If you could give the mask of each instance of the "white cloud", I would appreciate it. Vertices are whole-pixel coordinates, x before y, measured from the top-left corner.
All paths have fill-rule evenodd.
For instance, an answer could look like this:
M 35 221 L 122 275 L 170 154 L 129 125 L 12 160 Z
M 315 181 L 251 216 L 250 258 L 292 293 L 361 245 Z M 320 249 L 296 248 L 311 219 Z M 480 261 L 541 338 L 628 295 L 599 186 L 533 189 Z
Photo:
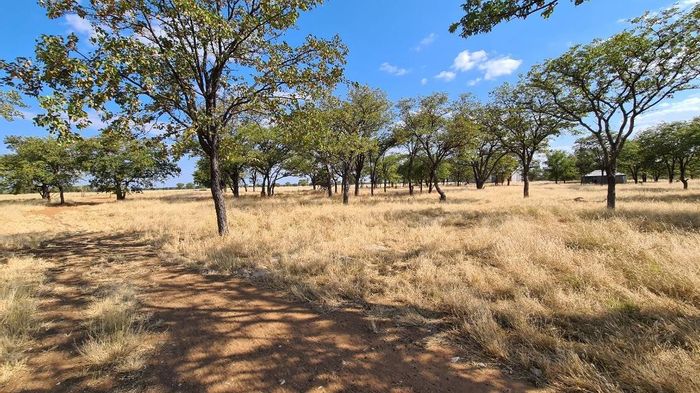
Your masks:
M 82 18 L 76 14 L 68 14 L 64 17 L 68 25 L 73 32 L 90 36 L 94 34 L 94 29 L 92 25 L 86 19 Z
M 522 64 L 522 60 L 514 59 L 507 57 L 502 57 L 497 59 L 487 61 L 479 65 L 479 69 L 485 71 L 484 78 L 487 80 L 491 80 L 497 77 L 505 75 L 510 75 Z
M 464 50 L 458 54 L 453 63 L 453 69 L 464 72 L 473 69 L 477 65 L 482 62 L 486 61 L 488 57 L 487 53 L 483 50 L 472 52 L 468 50 Z
M 380 65 L 379 70 L 395 76 L 402 76 L 407 74 L 408 70 L 391 64 L 387 62 L 385 62 Z
M 426 78 L 422 78 L 420 82 L 422 86 L 423 84 L 423 86 L 426 85 L 427 85 L 428 81 L 428 79 Z
M 656 110 L 640 115 L 637 120 L 636 129 L 642 129 L 647 128 L 663 122 L 667 122 L 688 120 L 700 116 L 700 94 L 696 94 L 677 101 L 668 101 L 659 105 Z
M 415 47 L 414 48 L 415 51 L 420 51 L 433 43 L 437 37 L 438 36 L 434 33 L 430 33 L 429 35 L 420 40 L 419 44 Z
M 478 83 L 483 79 L 479 77 L 468 81 L 467 85 L 470 86 L 474 86 L 478 84 Z
M 443 71 L 441 72 L 435 76 L 436 79 L 440 79 L 446 82 L 452 81 L 456 77 L 456 73 L 451 71 Z

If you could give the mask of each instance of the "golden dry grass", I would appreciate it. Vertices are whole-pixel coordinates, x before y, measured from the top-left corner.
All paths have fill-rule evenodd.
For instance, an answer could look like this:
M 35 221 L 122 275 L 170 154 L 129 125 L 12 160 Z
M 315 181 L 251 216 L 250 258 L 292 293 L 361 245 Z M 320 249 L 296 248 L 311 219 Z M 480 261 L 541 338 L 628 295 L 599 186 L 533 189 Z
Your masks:
M 6 244 L 19 244 L 66 231 L 137 232 L 161 247 L 165 262 L 184 263 L 201 269 L 234 272 L 288 291 L 295 296 L 333 306 L 347 302 L 390 309 L 400 323 L 422 324 L 437 318 L 446 321 L 457 344 L 514 367 L 534 381 L 562 390 L 611 391 L 700 391 L 700 250 L 700 192 L 692 190 L 682 191 L 679 184 L 620 185 L 617 212 L 604 211 L 605 189 L 597 186 L 534 184 L 530 200 L 522 200 L 519 186 L 489 188 L 480 190 L 447 187 L 448 202 L 440 205 L 435 194 L 407 197 L 404 190 L 352 199 L 349 207 L 323 197 L 323 193 L 280 187 L 275 198 L 259 199 L 251 193 L 229 204 L 231 235 L 222 241 L 215 234 L 215 222 L 208 191 L 147 192 L 124 202 L 57 208 L 50 218 L 42 205 L 0 196 L 0 212 L 10 211 L 6 226 L 0 229 Z M 105 197 L 68 195 L 72 201 L 106 201 Z
M 91 303 L 85 313 L 86 326 L 89 339 L 80 346 L 79 351 L 86 366 L 91 369 L 98 370 L 114 370 L 118 372 L 130 372 L 137 371 L 145 366 L 147 355 L 151 348 L 148 342 L 145 326 L 146 317 L 139 312 L 139 307 L 134 289 L 127 286 L 121 286 L 105 289 L 103 294 Z
M 33 333 L 39 328 L 40 322 L 37 318 L 37 291 L 43 280 L 43 271 L 46 267 L 45 263 L 37 259 L 22 257 L 11 257 L 4 262 L 0 262 L 0 387 L 4 386 L 25 370 L 26 352 L 31 345 Z

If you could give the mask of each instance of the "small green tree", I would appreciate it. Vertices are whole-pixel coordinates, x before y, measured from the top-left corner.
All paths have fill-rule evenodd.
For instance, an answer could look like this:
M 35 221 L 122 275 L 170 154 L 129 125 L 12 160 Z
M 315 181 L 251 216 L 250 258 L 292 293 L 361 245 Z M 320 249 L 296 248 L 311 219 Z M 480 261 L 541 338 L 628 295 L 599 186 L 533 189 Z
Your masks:
M 78 180 L 81 175 L 81 170 L 78 152 L 78 142 L 74 140 L 59 140 L 53 137 L 44 137 L 46 138 L 10 136 L 5 139 L 6 146 L 14 152 L 3 159 L 3 176 L 6 187 L 17 193 L 23 189 L 32 188 L 38 190 L 43 198 L 50 201 L 52 188 L 58 189 L 61 204 L 65 204 L 64 191 Z
M 636 185 L 639 181 L 640 174 L 644 165 L 644 158 L 642 152 L 642 148 L 637 138 L 628 140 L 620 153 L 619 160 L 620 164 L 619 165 L 630 174 Z
M 180 170 L 170 159 L 166 147 L 162 142 L 151 139 L 139 139 L 128 133 L 104 132 L 99 136 L 85 140 L 83 151 L 83 160 L 86 170 L 90 175 L 90 185 L 95 189 L 101 192 L 115 193 L 118 201 L 124 200 L 128 192 L 140 192 L 144 189 L 152 187 L 157 182 L 162 181 L 171 176 L 179 174 Z
M 546 173 L 549 180 L 553 180 L 557 185 L 559 181 L 563 181 L 575 179 L 577 174 L 576 172 L 575 157 L 563 150 L 554 150 L 547 153 L 546 158 L 547 156 L 546 167 L 547 165 Z
M 400 104 L 401 119 L 406 130 L 411 133 L 421 149 L 427 161 L 427 165 L 429 188 L 434 187 L 440 197 L 441 202 L 446 201 L 446 194 L 440 187 L 437 174 L 442 162 L 468 144 L 476 128 L 473 118 L 472 108 L 474 104 L 469 96 L 462 96 L 459 101 L 451 103 L 447 95 L 443 93 L 437 93 L 429 96 L 413 100 L 403 100 Z

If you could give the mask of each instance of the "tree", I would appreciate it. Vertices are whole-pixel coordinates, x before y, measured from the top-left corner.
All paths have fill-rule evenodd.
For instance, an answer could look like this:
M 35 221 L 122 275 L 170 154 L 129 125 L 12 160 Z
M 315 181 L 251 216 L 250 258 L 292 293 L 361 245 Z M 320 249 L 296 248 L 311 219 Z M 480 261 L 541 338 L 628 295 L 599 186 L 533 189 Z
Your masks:
M 644 159 L 642 153 L 642 147 L 637 139 L 629 139 L 620 153 L 619 160 L 620 164 L 618 164 L 630 173 L 636 185 L 639 181 L 639 176 L 644 164 Z
M 222 133 L 230 131 L 243 115 L 275 110 L 280 103 L 293 103 L 332 87 L 341 78 L 346 49 L 337 37 L 327 41 L 309 35 L 301 45 L 294 47 L 284 39 L 284 33 L 295 25 L 300 13 L 318 5 L 322 0 L 199 0 L 177 1 L 145 0 L 95 0 L 90 2 L 64 1 L 42 1 L 50 17 L 57 18 L 67 14 L 76 14 L 92 27 L 90 52 L 83 51 L 75 34 L 67 37 L 43 36 L 37 46 L 36 61 L 30 68 L 20 67 L 21 59 L 5 68 L 11 77 L 25 80 L 26 91 L 39 96 L 36 80 L 48 81 L 53 93 L 41 101 L 48 114 L 40 119 L 53 124 L 55 129 L 66 131 L 62 114 L 69 109 L 69 120 L 86 119 L 85 106 L 92 107 L 110 118 L 110 102 L 124 106 L 124 118 L 142 124 L 157 122 L 167 135 L 182 139 L 195 138 L 209 159 L 212 184 L 211 191 L 217 218 L 218 234 L 224 236 L 228 231 L 226 211 L 222 190 L 216 185 L 220 183 L 220 146 Z
M 494 125 L 493 122 L 498 116 L 496 108 L 492 107 L 476 107 L 472 115 L 476 126 L 470 139 L 469 143 L 462 147 L 458 153 L 456 159 L 461 167 L 461 162 L 465 163 L 470 167 L 477 189 L 482 189 L 494 172 L 500 161 L 508 152 L 503 146 L 500 139 L 493 129 Z
M 381 181 L 383 184 L 383 190 L 386 194 L 388 184 L 393 184 L 400 181 L 400 176 L 398 172 L 399 164 L 403 156 L 399 154 L 388 154 L 382 156 L 379 161 L 377 165 L 379 169 L 379 174 L 378 181 Z
M 546 148 L 551 137 L 559 135 L 563 129 L 569 127 L 568 123 L 547 113 L 544 106 L 548 104 L 540 92 L 527 85 L 522 84 L 515 87 L 506 84 L 492 93 L 496 107 L 491 113 L 496 116 L 490 121 L 492 129 L 495 133 L 504 149 L 518 157 L 522 169 L 523 187 L 523 198 L 529 198 L 529 173 L 535 155 Z
M 6 187 L 15 192 L 19 192 L 25 189 L 32 188 L 38 190 L 44 200 L 50 201 L 52 188 L 58 189 L 61 204 L 65 204 L 64 191 L 81 177 L 81 171 L 78 153 L 78 142 L 74 140 L 59 140 L 53 137 L 44 137 L 46 138 L 10 136 L 5 139 L 6 146 L 15 153 L 4 157 L 3 172 L 2 177 L 5 178 Z
M 570 180 L 576 178 L 576 173 L 575 160 L 574 156 L 562 150 L 554 150 L 549 152 L 548 151 L 546 164 L 547 168 L 546 172 L 549 179 L 554 181 L 558 184 L 559 180 L 566 182 L 566 180 Z
M 245 126 L 241 132 L 251 147 L 247 160 L 248 164 L 262 175 L 262 179 L 261 196 L 266 196 L 270 197 L 274 195 L 275 187 L 276 183 L 279 178 L 292 175 L 286 171 L 287 165 L 292 158 L 292 150 L 289 143 L 289 135 L 281 127 L 275 126 L 270 126 L 266 127 L 255 123 L 250 123 Z
M 364 167 L 368 160 L 372 161 L 372 165 L 376 164 L 376 159 L 390 147 L 386 139 L 382 140 L 380 133 L 391 119 L 390 109 L 391 105 L 384 92 L 378 89 L 372 89 L 367 86 L 359 85 L 353 85 L 348 94 L 349 100 L 342 110 L 346 113 L 343 117 L 344 126 L 350 128 L 355 127 L 362 138 L 368 142 L 366 151 L 360 153 L 355 157 L 354 170 L 354 195 L 358 196 Z
M 694 165 L 697 165 L 698 158 L 700 158 L 700 118 L 696 118 L 692 121 L 686 122 L 674 130 L 676 135 L 672 135 L 673 140 L 677 142 L 675 150 L 679 166 L 679 179 L 683 184 L 683 189 L 688 189 L 688 173 Z
M 648 14 L 633 20 L 633 29 L 624 31 L 605 40 L 597 40 L 587 45 L 577 45 L 558 58 L 551 60 L 533 68 L 529 74 L 529 84 L 540 90 L 550 101 L 547 112 L 566 121 L 571 121 L 592 134 L 597 140 L 602 150 L 608 185 L 607 198 L 607 208 L 615 209 L 616 173 L 620 154 L 628 137 L 634 132 L 636 122 L 640 116 L 677 92 L 693 88 L 700 73 L 700 22 L 700 4 L 683 14 L 676 9 L 665 10 L 656 14 Z
M 468 143 L 475 128 L 472 118 L 471 108 L 473 103 L 469 96 L 462 96 L 458 102 L 451 103 L 446 93 L 436 93 L 419 99 L 404 100 L 400 104 L 401 117 L 406 131 L 412 134 L 412 138 L 416 140 L 427 160 L 428 182 L 430 188 L 434 187 L 440 196 L 440 202 L 446 201 L 446 195 L 439 185 L 437 173 L 443 161 Z
M 481 33 L 488 32 L 499 23 L 516 18 L 524 19 L 535 13 L 540 13 L 543 18 L 548 18 L 559 3 L 559 0 L 465 0 L 461 7 L 465 13 L 459 22 L 453 23 L 448 30 L 452 33 L 461 28 L 460 35 L 465 38 Z M 585 0 L 569 0 L 576 5 L 582 4 Z
M 180 170 L 175 164 L 171 162 L 166 147 L 163 143 L 153 139 L 139 139 L 129 133 L 124 133 L 104 131 L 101 135 L 93 138 L 86 139 L 83 148 L 84 161 L 85 168 L 90 175 L 90 185 L 98 191 L 114 193 L 118 201 L 124 200 L 128 192 L 139 192 L 147 188 L 151 188 L 156 182 L 164 180 L 171 176 L 179 174 Z
M 27 106 L 22 102 L 20 95 L 15 91 L 11 90 L 9 91 L 0 91 L 0 117 L 4 118 L 5 120 L 10 121 L 17 117 L 23 116 L 22 115 L 18 108 L 23 108 Z
M 583 177 L 589 173 L 598 170 L 603 175 L 605 171 L 603 160 L 603 152 L 594 136 L 590 136 L 577 139 L 574 144 L 574 149 L 575 165 L 578 171 L 579 176 Z

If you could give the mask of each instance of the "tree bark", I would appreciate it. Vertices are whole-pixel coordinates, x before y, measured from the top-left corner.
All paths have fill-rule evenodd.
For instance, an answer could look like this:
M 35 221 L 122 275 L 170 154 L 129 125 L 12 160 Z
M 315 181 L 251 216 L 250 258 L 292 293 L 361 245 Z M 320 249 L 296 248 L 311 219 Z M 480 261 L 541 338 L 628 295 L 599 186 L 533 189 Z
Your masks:
M 60 204 L 63 205 L 65 204 L 64 191 L 64 187 L 62 186 L 58 186 L 60 198 Z
M 231 174 L 232 188 L 233 195 L 236 199 L 240 197 L 239 187 L 240 177 L 239 172 L 236 170 Z
M 126 194 L 126 190 L 122 187 L 121 182 L 117 180 L 115 183 L 116 184 L 115 188 L 115 192 L 117 201 L 120 201 L 125 200 Z M 218 184 L 218 182 L 216 183 L 211 183 L 214 184 Z
M 529 188 L 530 184 L 529 177 L 529 170 L 524 168 L 523 173 L 523 197 L 525 198 L 529 198 Z
M 342 202 L 345 206 L 349 204 L 349 168 L 344 168 L 342 176 Z
M 219 166 L 219 161 L 218 152 L 215 148 L 211 153 L 210 158 L 210 174 L 211 186 L 210 188 L 214 204 L 216 214 L 218 233 L 221 237 L 227 235 L 229 230 L 227 221 L 225 201 L 222 189 L 219 186 L 221 179 L 221 174 Z
M 616 199 L 616 178 L 615 176 L 616 170 L 612 169 L 608 171 L 607 178 L 607 209 L 615 209 Z
M 439 200 L 440 202 L 444 202 L 447 200 L 445 192 L 441 189 L 439 185 L 439 181 L 437 180 L 437 176 L 433 173 L 431 176 L 432 180 L 433 178 L 434 187 L 436 191 L 439 195 Z

